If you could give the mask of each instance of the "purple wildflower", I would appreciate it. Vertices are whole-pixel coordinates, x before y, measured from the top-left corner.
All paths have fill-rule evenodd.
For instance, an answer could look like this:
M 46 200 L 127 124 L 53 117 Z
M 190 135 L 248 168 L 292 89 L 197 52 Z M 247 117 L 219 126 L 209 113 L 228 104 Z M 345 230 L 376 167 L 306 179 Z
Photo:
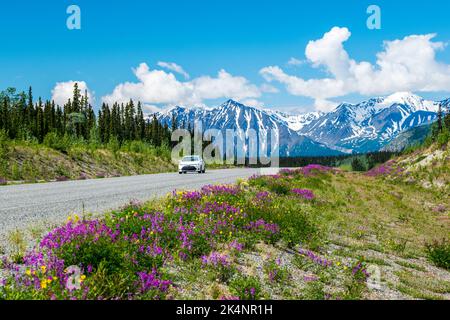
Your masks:
M 325 258 L 321 257 L 310 250 L 300 249 L 297 251 L 303 256 L 309 259 L 316 264 L 317 264 L 324 267 L 329 267 L 333 265 L 333 263 L 332 261 Z
M 232 185 L 209 185 L 202 187 L 201 192 L 201 193 L 208 196 L 209 195 L 217 195 L 224 194 L 233 195 L 237 195 L 240 191 L 239 187 Z
M 315 198 L 315 196 L 312 190 L 306 189 L 293 189 L 292 192 L 293 193 L 307 200 L 311 200 Z
M 264 219 L 260 219 L 256 221 L 251 221 L 245 228 L 252 231 L 257 232 L 265 231 L 270 233 L 275 234 L 279 232 L 279 226 L 276 224 L 271 223 L 267 223 Z
M 226 267 L 230 266 L 229 257 L 228 255 L 221 254 L 217 252 L 212 252 L 207 256 L 205 255 L 201 257 L 203 267 L 204 266 L 222 267 Z
M 151 290 L 158 290 L 162 292 L 167 292 L 168 289 L 172 282 L 169 280 L 163 280 L 159 279 L 159 275 L 155 269 L 153 269 L 151 273 L 143 272 L 139 272 L 138 275 L 139 279 L 140 291 L 143 293 L 147 292 Z

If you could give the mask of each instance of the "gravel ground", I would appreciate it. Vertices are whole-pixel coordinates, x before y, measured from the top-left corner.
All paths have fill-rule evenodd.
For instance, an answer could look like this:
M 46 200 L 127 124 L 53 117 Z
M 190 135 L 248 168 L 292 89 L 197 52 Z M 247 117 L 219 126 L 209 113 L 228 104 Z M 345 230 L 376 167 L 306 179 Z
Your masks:
M 239 178 L 247 178 L 258 172 L 258 169 L 225 169 L 207 171 L 206 174 L 194 174 L 180 175 L 176 173 L 170 173 L 114 178 L 49 183 L 6 186 L 0 186 L 0 246 L 7 247 L 7 236 L 10 231 L 17 229 L 21 230 L 39 226 L 48 227 L 54 223 L 62 223 L 70 214 L 97 213 L 102 213 L 119 207 L 134 199 L 144 201 L 163 196 L 175 189 L 197 189 L 207 184 L 232 183 Z

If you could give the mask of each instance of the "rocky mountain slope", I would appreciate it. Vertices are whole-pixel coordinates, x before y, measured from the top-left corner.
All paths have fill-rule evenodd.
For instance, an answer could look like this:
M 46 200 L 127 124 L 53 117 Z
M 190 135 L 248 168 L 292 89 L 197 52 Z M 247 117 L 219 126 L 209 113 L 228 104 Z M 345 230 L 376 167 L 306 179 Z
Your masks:
M 241 130 L 248 136 L 250 129 L 254 129 L 257 133 L 264 133 L 271 129 L 279 130 L 281 156 L 315 156 L 336 155 L 344 153 L 362 153 L 381 150 L 392 142 L 401 134 L 411 129 L 430 124 L 436 120 L 440 104 L 445 111 L 450 104 L 450 99 L 439 102 L 429 101 L 411 93 L 405 92 L 399 92 L 387 97 L 373 98 L 357 104 L 343 103 L 329 113 L 315 112 L 298 115 L 291 115 L 277 111 L 252 107 L 230 100 L 215 108 L 174 107 L 157 114 L 158 119 L 170 125 L 174 116 L 179 125 L 192 126 L 195 121 L 202 121 L 203 130 L 212 129 L 218 129 L 224 132 L 228 129 Z

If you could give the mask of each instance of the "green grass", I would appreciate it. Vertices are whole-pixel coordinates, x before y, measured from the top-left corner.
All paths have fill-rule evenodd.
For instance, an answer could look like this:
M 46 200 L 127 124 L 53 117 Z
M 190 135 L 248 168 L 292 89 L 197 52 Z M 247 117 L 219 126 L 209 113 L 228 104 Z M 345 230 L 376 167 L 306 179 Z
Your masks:
M 50 181 L 63 177 L 74 180 L 78 179 L 121 176 L 167 172 L 176 171 L 176 166 L 170 161 L 170 150 L 166 147 L 154 147 L 145 143 L 136 141 L 128 143 L 117 149 L 112 149 L 107 146 L 99 146 L 81 142 L 72 144 L 65 152 L 46 146 L 30 142 L 16 141 L 9 141 L 1 146 L 0 159 L 0 177 L 9 181 L 33 182 Z
M 398 260 L 394 262 L 401 266 L 409 269 L 413 269 L 419 271 L 424 272 L 428 271 L 422 266 L 411 262 Z
M 385 298 L 380 292 L 369 290 L 364 273 L 372 266 L 380 270 L 382 287 L 388 286 L 399 296 L 414 299 L 443 299 L 450 291 L 450 273 L 429 259 L 429 242 L 448 237 L 448 221 L 441 219 L 429 209 L 445 201 L 439 192 L 426 192 L 419 186 L 354 173 L 342 172 L 306 176 L 297 173 L 285 174 L 281 178 L 263 177 L 240 182 L 228 192 L 200 196 L 194 192 L 181 192 L 136 207 L 132 206 L 112 212 L 99 221 L 112 229 L 120 224 L 121 240 L 115 243 L 101 237 L 96 241 L 80 239 L 66 245 L 63 250 L 57 252 L 59 258 L 73 265 L 92 265 L 94 269 L 85 282 L 95 286 L 89 297 L 123 298 L 128 285 L 136 282 L 136 273 L 143 266 L 148 270 L 155 267 L 163 279 L 170 279 L 175 285 L 161 297 L 181 299 L 214 299 L 237 296 L 246 299 L 350 299 Z M 171 258 L 166 261 L 139 255 L 137 251 L 142 242 L 147 246 L 153 238 L 138 238 L 142 231 L 152 226 L 145 215 L 159 213 L 164 216 L 165 228 L 158 236 L 158 244 L 169 251 Z M 171 225 L 179 223 L 181 217 L 196 226 L 190 249 L 183 247 L 179 228 L 171 229 Z M 239 209 L 238 214 L 224 214 L 219 208 L 206 213 L 200 209 L 212 203 L 225 204 Z M 208 256 L 212 251 L 227 256 L 225 265 L 204 264 L 202 256 Z M 18 292 L 6 292 L 6 298 L 46 298 L 39 293 Z M 224 218 L 233 220 L 232 226 L 212 230 L 209 222 L 219 223 Z M 305 199 L 293 193 L 292 189 L 311 189 L 314 199 Z M 248 226 L 262 219 L 267 229 L 253 229 Z M 153 293 L 137 294 L 137 298 L 155 298 Z M 236 241 L 244 247 L 238 250 L 231 246 Z M 181 214 L 181 209 L 194 212 Z M 415 259 L 421 258 L 420 266 Z
M 413 293 L 413 297 L 421 299 L 427 299 L 431 297 L 439 297 L 438 294 L 446 294 L 450 293 L 450 282 L 436 279 L 433 277 L 425 275 L 419 275 L 416 273 L 405 271 L 400 272 L 395 273 L 399 278 L 401 286 L 404 288 L 408 288 Z

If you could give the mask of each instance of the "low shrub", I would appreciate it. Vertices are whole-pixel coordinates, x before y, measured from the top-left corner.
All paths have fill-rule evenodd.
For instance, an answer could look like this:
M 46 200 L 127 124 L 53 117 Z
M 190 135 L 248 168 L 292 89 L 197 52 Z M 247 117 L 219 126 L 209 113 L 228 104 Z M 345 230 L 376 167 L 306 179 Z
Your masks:
M 450 241 L 445 239 L 441 241 L 436 241 L 432 243 L 427 244 L 426 247 L 429 260 L 439 267 L 445 269 L 450 270 Z
M 169 271 L 177 266 L 194 265 L 212 278 L 229 287 L 235 297 L 242 299 L 259 299 L 264 297 L 258 278 L 240 275 L 233 264 L 244 249 L 249 251 L 258 243 L 275 243 L 282 240 L 292 247 L 300 243 L 307 243 L 316 237 L 318 232 L 313 218 L 302 208 L 314 205 L 312 201 L 305 201 L 289 194 L 293 187 L 299 184 L 298 179 L 303 179 L 303 174 L 295 174 L 293 178 L 277 176 L 273 180 L 283 183 L 281 189 L 274 188 L 272 192 L 267 192 L 265 187 L 256 187 L 259 181 L 267 180 L 267 186 L 274 185 L 269 178 L 257 178 L 247 184 L 233 185 L 208 185 L 197 191 L 175 191 L 156 204 L 144 205 L 136 201 L 99 219 L 81 220 L 77 218 L 69 219 L 67 223 L 45 235 L 36 248 L 26 253 L 21 261 L 8 262 L 6 268 L 11 276 L 6 279 L 0 299 L 165 299 L 177 287 L 173 287 L 174 276 Z M 264 267 L 272 282 L 282 283 L 288 280 L 289 272 L 275 262 Z
M 238 276 L 231 281 L 230 286 L 232 293 L 236 296 L 241 300 L 258 300 L 264 297 L 263 296 L 260 282 L 256 277 L 250 276 Z

